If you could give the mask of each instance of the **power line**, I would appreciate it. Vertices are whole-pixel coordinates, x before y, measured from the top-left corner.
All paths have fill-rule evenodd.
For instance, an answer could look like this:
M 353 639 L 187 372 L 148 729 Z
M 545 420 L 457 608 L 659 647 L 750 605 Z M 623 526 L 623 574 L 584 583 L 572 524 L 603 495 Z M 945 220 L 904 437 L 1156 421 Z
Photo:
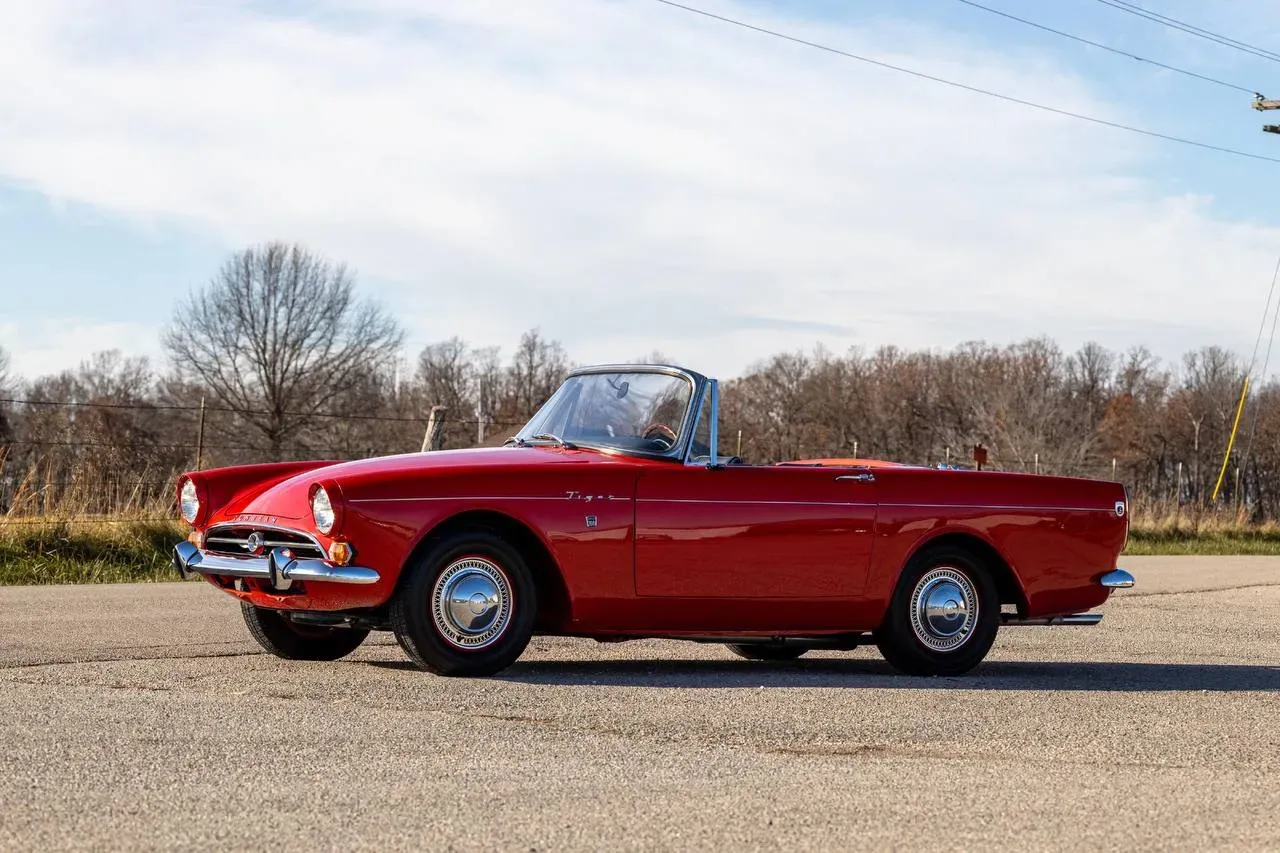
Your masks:
M 113 486 L 117 486 L 164 485 L 174 483 L 179 475 L 175 473 L 162 479 L 115 479 L 111 477 L 101 478 L 102 482 Z M 50 481 L 44 480 L 36 481 L 39 488 L 58 487 L 66 487 L 80 485 L 91 485 L 87 477 L 78 479 Z M 0 480 L 0 488 L 5 487 L 5 480 Z M 11 476 L 9 486 L 13 485 Z
M 1280 62 L 1280 55 L 1273 51 L 1243 42 L 1147 9 L 1124 0 L 1096 0 L 1104 5 L 1155 23 L 1264 59 Z
M 1280 158 L 1243 151 L 1141 128 L 1030 101 L 896 65 L 730 18 L 670 0 L 653 0 L 657 3 L 766 35 L 868 64 L 944 85 L 1042 111 L 1116 129 L 1225 154 L 1280 164 Z
M 1123 50 L 1041 24 L 1021 17 L 968 0 L 956 0 L 966 5 L 1040 30 L 1121 56 L 1207 82 L 1249 94 L 1258 95 L 1257 89 L 1242 86 L 1182 68 L 1146 58 Z
M 0 404 L 9 404 L 35 406 L 101 408 L 110 409 L 143 410 L 157 411 L 200 411 L 200 406 L 189 406 L 143 403 L 116 403 L 69 401 L 38 400 L 9 398 L 0 398 Z M 232 410 L 208 405 L 207 411 L 232 411 Z
M 1280 321 L 1280 303 L 1276 304 L 1274 314 L 1272 311 L 1273 299 L 1280 276 L 1280 259 L 1278 259 L 1269 290 L 1253 352 L 1246 375 L 1246 379 L 1252 374 L 1255 366 L 1262 336 L 1266 327 L 1268 316 L 1272 316 L 1270 336 L 1261 372 L 1258 374 L 1260 379 L 1264 379 L 1268 368 L 1277 329 L 1277 321 Z M 1247 471 L 1262 407 L 1258 400 L 1255 404 L 1245 451 L 1239 467 Z
M 0 398 L 0 404 L 77 408 L 92 408 L 162 412 L 169 411 L 200 412 L 201 406 L 140 403 L 116 403 L 69 401 L 34 400 L 10 398 Z M 326 413 L 322 412 L 307 413 L 303 412 L 285 411 L 280 414 L 294 417 L 307 418 L 386 422 L 421 423 L 425 421 L 426 417 Z M 229 413 L 243 415 L 270 415 L 275 414 L 264 410 L 241 409 L 225 406 L 207 405 L 204 411 Z
M 31 446 L 84 447 L 146 451 L 169 450 L 194 450 L 201 446 L 194 443 L 187 444 L 179 443 L 155 443 L 140 441 L 126 443 L 118 442 L 26 439 L 0 442 L 0 446 Z M 202 445 L 205 450 L 225 450 L 262 452 L 264 448 L 243 445 L 207 444 Z
M 124 518 L 102 518 L 94 517 L 68 518 L 28 518 L 24 517 L 14 518 L 0 516 L 0 527 L 11 526 L 57 525 L 70 524 L 148 524 L 161 523 L 176 524 L 180 521 L 176 515 L 172 517 L 165 516 Z

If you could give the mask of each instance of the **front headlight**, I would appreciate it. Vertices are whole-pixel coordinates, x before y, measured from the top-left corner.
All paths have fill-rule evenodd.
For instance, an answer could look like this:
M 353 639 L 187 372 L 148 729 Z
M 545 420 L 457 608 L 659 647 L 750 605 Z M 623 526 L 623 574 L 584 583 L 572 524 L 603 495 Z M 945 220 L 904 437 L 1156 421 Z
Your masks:
M 321 534 L 328 534 L 333 529 L 336 517 L 329 495 L 324 488 L 318 486 L 312 494 L 311 505 L 315 525 Z
M 195 483 L 191 479 L 187 479 L 183 484 L 180 491 L 180 512 L 183 519 L 193 525 L 200 511 L 200 503 Z

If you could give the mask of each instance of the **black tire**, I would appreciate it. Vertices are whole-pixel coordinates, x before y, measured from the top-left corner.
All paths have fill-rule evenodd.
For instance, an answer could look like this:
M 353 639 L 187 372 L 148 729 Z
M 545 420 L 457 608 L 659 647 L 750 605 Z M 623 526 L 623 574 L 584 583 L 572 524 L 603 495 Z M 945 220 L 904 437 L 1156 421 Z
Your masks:
M 726 644 L 726 648 L 735 655 L 749 660 L 764 661 L 787 661 L 797 659 L 810 650 L 807 646 L 795 644 L 773 643 L 757 643 L 753 644 Z
M 370 631 L 354 628 L 299 625 L 288 620 L 278 611 L 260 608 L 242 601 L 241 606 L 244 619 L 253 637 L 265 650 L 278 657 L 291 660 L 332 661 L 346 656 L 359 647 Z
M 524 651 L 532 634 L 538 605 L 534 578 L 519 551 L 492 530 L 476 529 L 451 534 L 435 544 L 418 560 L 405 568 L 408 573 L 390 607 L 390 622 L 399 642 L 410 659 L 422 669 L 441 675 L 480 677 L 494 674 L 512 665 Z M 473 605 L 486 609 L 470 611 L 477 621 L 472 634 L 460 624 L 458 613 Z M 465 583 L 480 584 L 475 592 L 467 602 Z M 441 593 L 438 608 L 436 594 Z
M 956 676 L 971 671 L 984 659 L 995 639 L 1000 619 L 999 595 L 994 581 L 981 562 L 964 549 L 944 546 L 923 551 L 910 560 L 900 576 L 883 623 L 874 634 L 876 643 L 885 659 L 898 670 L 915 676 Z M 960 602 L 976 601 L 977 613 L 970 622 L 968 615 L 937 614 L 933 620 L 928 620 L 916 602 L 918 587 L 922 593 L 931 582 L 941 600 Z

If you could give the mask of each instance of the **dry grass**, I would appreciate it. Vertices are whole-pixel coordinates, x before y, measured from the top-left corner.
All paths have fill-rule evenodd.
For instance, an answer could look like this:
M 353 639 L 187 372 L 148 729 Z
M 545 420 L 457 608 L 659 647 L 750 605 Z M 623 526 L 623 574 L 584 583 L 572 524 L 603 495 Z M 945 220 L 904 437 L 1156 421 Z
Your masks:
M 87 472 L 67 483 L 49 484 L 56 481 L 54 460 L 46 459 L 29 467 L 10 496 L 8 513 L 0 517 L 0 585 L 84 583 L 177 580 L 169 562 L 173 546 L 186 536 L 186 528 L 175 517 L 171 487 L 158 494 L 138 488 L 121 490 Z
M 185 537 L 187 529 L 178 521 L 157 521 L 147 518 L 80 519 L 73 521 L 25 517 L 0 519 L 0 585 L 31 584 L 101 583 L 177 580 L 169 561 L 173 546 Z
M 1167 555 L 1186 554 L 1209 555 L 1280 555 L 1280 526 L 1272 521 L 1252 522 L 1244 509 L 1230 506 L 1208 507 L 1197 504 L 1178 505 L 1174 502 L 1144 501 L 1136 500 L 1129 543 L 1125 553 L 1139 555 Z

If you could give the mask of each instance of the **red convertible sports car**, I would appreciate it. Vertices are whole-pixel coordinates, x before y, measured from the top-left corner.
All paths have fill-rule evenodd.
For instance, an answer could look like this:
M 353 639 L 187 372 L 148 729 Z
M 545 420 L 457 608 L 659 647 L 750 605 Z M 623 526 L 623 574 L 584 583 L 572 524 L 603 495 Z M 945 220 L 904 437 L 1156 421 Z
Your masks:
M 694 372 L 674 367 L 625 365 L 577 369 L 506 447 L 406 454 L 344 463 L 312 462 L 252 465 L 186 473 L 178 482 L 180 511 L 194 532 L 175 548 L 174 564 L 185 578 L 197 573 L 239 600 L 250 631 L 263 648 L 285 659 L 334 660 L 354 651 L 372 630 L 392 630 L 413 662 L 439 675 L 495 674 L 518 659 L 533 633 L 579 636 L 605 641 L 660 637 L 719 643 L 750 660 L 786 660 L 812 649 L 848 649 L 873 641 L 893 667 L 915 675 L 958 675 L 982 662 L 1002 625 L 1093 625 L 1113 588 L 1133 586 L 1133 577 L 1115 566 L 1128 534 L 1127 494 L 1119 483 L 1020 474 L 924 468 L 858 459 L 821 459 L 757 466 L 718 452 L 718 384 Z

